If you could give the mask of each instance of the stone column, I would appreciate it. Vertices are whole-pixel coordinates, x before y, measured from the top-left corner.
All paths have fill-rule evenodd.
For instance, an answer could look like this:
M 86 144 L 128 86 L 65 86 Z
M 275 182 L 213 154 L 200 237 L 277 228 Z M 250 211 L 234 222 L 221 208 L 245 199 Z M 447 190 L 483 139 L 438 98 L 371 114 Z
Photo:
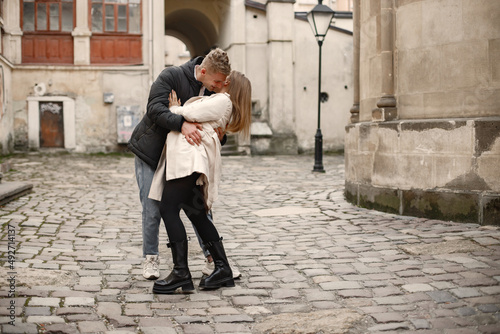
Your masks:
M 268 75 L 269 85 L 269 120 L 271 128 L 273 132 L 273 150 L 277 153 L 297 154 L 297 143 L 294 128 L 294 101 L 293 94 L 294 88 L 293 84 L 294 80 L 293 71 L 293 30 L 294 14 L 293 5 L 296 0 L 268 0 L 266 5 L 267 9 L 268 39 L 268 64 L 269 71 Z
M 88 15 L 89 11 L 88 9 L 89 3 L 87 0 L 76 0 L 75 4 L 76 20 L 76 24 L 74 29 L 72 33 L 74 46 L 74 65 L 90 65 L 90 38 L 92 34 L 89 28 L 89 19 Z
M 360 0 L 354 0 L 353 15 L 353 90 L 353 105 L 350 110 L 351 115 L 350 119 L 351 123 L 355 123 L 359 122 L 360 102 L 360 83 L 359 79 L 360 63 Z
M 372 111 L 372 121 L 388 121 L 396 119 L 397 117 L 396 99 L 394 95 L 394 58 L 394 7 L 393 0 L 381 0 L 381 17 L 380 21 L 381 47 L 381 56 L 382 96 L 377 103 L 377 108 Z
M 225 41 L 229 43 L 227 51 L 230 58 L 232 69 L 240 71 L 244 73 L 248 73 L 247 69 L 246 50 L 246 26 L 245 22 L 246 18 L 246 7 L 244 1 L 233 1 L 230 8 L 223 7 L 223 3 L 220 4 L 221 8 L 221 15 L 225 15 L 224 20 L 230 20 L 230 24 L 223 27 L 230 30 L 225 32 L 229 38 Z M 241 134 L 236 135 L 238 148 L 238 151 L 244 152 L 249 155 L 251 151 L 251 143 L 250 138 L 246 138 Z M 228 13 L 224 12 L 225 9 Z
M 3 5 L 4 7 L 4 14 L 3 18 L 4 22 L 3 28 L 4 32 L 2 36 L 3 44 L 2 49 L 2 53 L 4 57 L 14 64 L 21 64 L 22 60 L 22 37 L 23 33 L 20 26 L 20 1 L 4 1 Z
M 226 50 L 230 58 L 232 69 L 246 73 L 246 26 L 245 22 L 246 18 L 246 7 L 243 1 L 234 1 L 229 5 L 225 5 L 221 3 L 219 8 L 221 19 L 219 38 L 220 47 Z
M 150 44 L 149 52 L 151 52 L 150 59 L 150 66 L 152 70 L 151 77 L 153 82 L 165 67 L 165 16 L 165 1 L 150 0 L 152 1 L 147 1 L 150 23 L 148 40 Z

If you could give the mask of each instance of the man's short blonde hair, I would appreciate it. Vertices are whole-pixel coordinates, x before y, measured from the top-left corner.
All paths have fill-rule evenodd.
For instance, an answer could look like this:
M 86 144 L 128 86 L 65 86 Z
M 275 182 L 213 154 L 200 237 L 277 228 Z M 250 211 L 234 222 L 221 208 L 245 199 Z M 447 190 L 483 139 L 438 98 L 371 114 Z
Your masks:
M 208 72 L 215 73 L 221 73 L 227 77 L 231 72 L 231 67 L 228 56 L 226 52 L 219 48 L 214 48 L 216 49 L 211 50 L 203 60 L 200 66 L 206 68 Z

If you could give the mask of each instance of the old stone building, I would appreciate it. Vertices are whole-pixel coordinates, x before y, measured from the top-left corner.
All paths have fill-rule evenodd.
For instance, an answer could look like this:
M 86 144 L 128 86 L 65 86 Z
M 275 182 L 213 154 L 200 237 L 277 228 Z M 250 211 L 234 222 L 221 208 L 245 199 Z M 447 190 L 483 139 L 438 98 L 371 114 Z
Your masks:
M 0 155 L 17 150 L 34 150 L 56 148 L 79 152 L 104 152 L 124 150 L 131 131 L 144 112 L 150 85 L 165 67 L 166 35 L 177 38 L 185 44 L 191 56 L 203 55 L 213 47 L 218 46 L 228 51 L 234 69 L 244 72 L 252 81 L 254 113 L 251 142 L 236 139 L 238 151 L 259 154 L 308 152 L 313 149 L 316 124 L 318 73 L 318 46 L 304 13 L 318 2 L 309 0 L 270 0 L 264 1 L 236 0 L 121 0 L 0 0 L 1 16 L 0 86 Z M 328 34 L 323 49 L 323 66 L 322 89 L 330 97 L 322 106 L 325 150 L 342 150 L 344 142 L 344 128 L 349 118 L 347 111 L 352 103 L 352 16 L 348 13 L 350 0 L 324 1 L 343 10 Z
M 349 200 L 362 206 L 402 214 L 485 224 L 500 224 L 500 1 L 426 0 L 354 0 L 354 103 L 351 109 L 351 124 L 346 127 L 345 157 L 346 165 L 346 195 Z

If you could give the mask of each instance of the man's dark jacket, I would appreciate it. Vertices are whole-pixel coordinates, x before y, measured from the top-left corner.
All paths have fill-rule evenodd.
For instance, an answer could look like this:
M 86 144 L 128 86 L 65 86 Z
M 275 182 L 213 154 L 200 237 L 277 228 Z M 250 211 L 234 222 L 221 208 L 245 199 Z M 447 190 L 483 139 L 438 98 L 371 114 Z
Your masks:
M 169 108 L 169 94 L 174 89 L 182 104 L 192 97 L 198 96 L 203 83 L 196 80 L 194 76 L 195 66 L 201 64 L 203 57 L 197 57 L 180 66 L 168 67 L 162 71 L 151 87 L 147 107 L 147 111 L 140 123 L 135 127 L 128 144 L 128 148 L 136 155 L 154 169 L 156 168 L 162 152 L 168 132 L 173 131 L 181 132 L 182 125 L 184 121 L 183 116 L 172 113 Z

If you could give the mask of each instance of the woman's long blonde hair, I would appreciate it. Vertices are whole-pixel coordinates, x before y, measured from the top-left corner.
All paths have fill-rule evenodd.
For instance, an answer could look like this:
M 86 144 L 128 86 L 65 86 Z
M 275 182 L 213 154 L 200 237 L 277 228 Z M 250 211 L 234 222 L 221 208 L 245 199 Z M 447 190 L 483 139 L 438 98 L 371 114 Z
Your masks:
M 236 71 L 232 71 L 227 79 L 229 82 L 228 92 L 232 103 L 232 114 L 228 125 L 226 131 L 233 133 L 241 132 L 246 137 L 248 137 L 250 133 L 251 115 L 251 84 L 248 78 L 243 73 Z

